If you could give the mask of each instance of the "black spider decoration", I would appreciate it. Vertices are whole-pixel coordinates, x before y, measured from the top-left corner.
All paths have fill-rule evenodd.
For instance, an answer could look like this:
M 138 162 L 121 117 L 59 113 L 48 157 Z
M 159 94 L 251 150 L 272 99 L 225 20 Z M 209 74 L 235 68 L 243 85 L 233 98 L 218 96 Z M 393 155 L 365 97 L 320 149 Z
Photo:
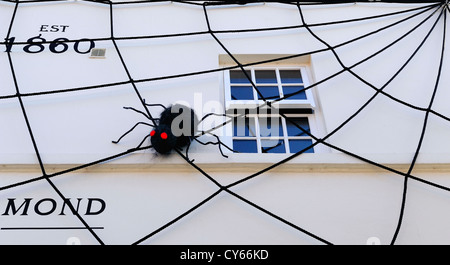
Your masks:
M 193 140 L 203 145 L 207 145 L 211 144 L 219 146 L 219 151 L 223 157 L 228 157 L 223 152 L 221 146 L 225 146 L 230 151 L 235 152 L 235 151 L 223 143 L 218 136 L 212 133 L 203 131 L 198 132 L 198 125 L 208 117 L 213 115 L 220 116 L 227 116 L 213 113 L 206 114 L 200 121 L 192 108 L 177 104 L 166 107 L 161 104 L 148 104 L 143 101 L 145 107 L 160 106 L 164 109 L 159 118 L 154 118 L 147 114 L 132 107 L 124 107 L 124 109 L 130 109 L 143 115 L 154 124 L 146 122 L 137 122 L 132 128 L 126 132 L 116 141 L 111 141 L 116 144 L 121 141 L 121 139 L 134 130 L 137 126 L 142 125 L 153 127 L 153 130 L 148 134 L 143 139 L 136 148 L 137 149 L 141 148 L 145 141 L 150 137 L 151 147 L 159 154 L 167 155 L 173 150 L 181 151 L 186 146 L 186 158 L 189 159 L 188 153 L 190 145 Z M 201 136 L 207 134 L 215 137 L 218 142 L 203 142 L 197 139 Z

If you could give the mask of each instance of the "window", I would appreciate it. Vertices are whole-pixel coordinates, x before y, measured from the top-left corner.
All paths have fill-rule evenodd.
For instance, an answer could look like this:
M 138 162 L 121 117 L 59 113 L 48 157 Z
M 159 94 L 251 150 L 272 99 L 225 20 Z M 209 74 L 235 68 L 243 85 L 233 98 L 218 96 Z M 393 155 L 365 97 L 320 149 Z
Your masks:
M 244 69 L 245 73 L 240 69 L 225 71 L 225 93 L 227 113 L 234 116 L 232 124 L 233 129 L 232 142 L 233 149 L 241 153 L 296 153 L 303 150 L 304 153 L 315 153 L 314 148 L 308 148 L 315 142 L 309 134 L 314 134 L 316 124 L 314 110 L 315 105 L 312 91 L 303 89 L 310 84 L 305 67 L 256 67 Z M 266 112 L 261 108 L 255 113 L 250 112 L 264 103 L 264 99 L 275 104 L 275 110 L 266 107 Z M 256 86 L 257 90 L 253 88 L 252 83 Z
M 310 146 L 313 142 L 311 138 L 306 132 L 311 132 L 309 122 L 307 116 L 291 115 L 284 117 L 277 115 L 238 115 L 233 118 L 233 149 L 241 153 L 296 153 Z M 314 148 L 309 148 L 304 151 L 306 153 L 314 153 Z
M 227 71 L 225 76 L 227 90 L 226 97 L 227 108 L 243 108 L 262 104 L 264 99 L 268 101 L 274 101 L 281 108 L 314 108 L 314 103 L 313 96 L 310 90 L 303 90 L 309 83 L 307 76 L 305 67 L 291 67 L 279 68 L 253 68 L 243 71 L 239 69 Z M 253 88 L 252 83 L 257 87 L 257 90 Z

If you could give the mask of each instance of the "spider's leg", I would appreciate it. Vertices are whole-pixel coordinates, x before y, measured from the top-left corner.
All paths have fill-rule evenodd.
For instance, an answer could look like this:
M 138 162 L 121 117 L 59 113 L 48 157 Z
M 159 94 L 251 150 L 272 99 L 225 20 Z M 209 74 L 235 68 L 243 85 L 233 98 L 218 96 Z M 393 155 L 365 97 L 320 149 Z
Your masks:
M 183 150 L 183 148 L 179 147 L 174 147 L 174 150 L 178 152 L 181 156 L 185 156 L 183 157 L 188 161 L 192 163 L 196 160 L 194 159 L 190 160 L 189 158 L 188 151 L 190 143 L 189 144 L 187 147 L 186 154 L 184 155 L 182 154 Z
M 122 107 L 125 109 L 129 109 L 134 111 L 143 115 L 148 119 L 151 120 L 151 119 L 147 114 L 142 111 L 136 109 L 132 107 Z
M 223 114 L 209 113 L 205 115 L 198 123 L 199 124 L 205 120 L 207 118 L 211 116 L 215 116 L 226 117 L 231 118 L 227 120 L 218 125 L 214 126 L 214 127 L 209 129 L 206 131 L 202 130 L 199 135 L 195 136 L 198 137 L 199 137 L 206 134 L 209 134 L 214 136 L 219 140 L 217 136 L 211 132 L 220 128 L 226 125 L 231 122 L 232 122 L 234 116 L 233 115 Z M 231 149 L 227 147 L 230 151 Z
M 141 125 L 146 125 L 151 127 L 155 127 L 154 126 L 148 123 L 144 122 L 139 122 L 135 124 L 131 129 L 126 132 L 116 141 L 111 141 L 116 144 L 120 142 L 120 140 L 136 128 L 137 126 L 143 124 Z
M 128 151 L 134 151 L 132 152 L 139 151 L 140 151 L 152 148 L 154 146 L 150 145 L 148 146 L 142 147 L 129 149 Z
M 186 148 L 186 157 L 191 163 L 194 162 L 195 159 L 190 160 L 189 157 L 189 153 L 188 155 L 189 151 L 189 149 L 191 145 L 191 141 L 189 141 Z
M 202 117 L 203 118 L 199 120 L 199 123 L 203 122 L 204 120 L 210 116 L 228 117 L 234 117 L 233 115 L 225 114 L 207 113 L 209 114 L 206 114 L 206 115 Z
M 226 148 L 232 152 L 237 152 L 222 142 L 219 137 L 215 134 L 211 132 L 223 126 L 224 126 L 232 120 L 232 119 L 229 120 L 224 122 L 218 126 L 216 126 L 206 131 L 201 131 L 200 134 L 194 137 L 194 140 L 203 145 L 207 145 L 211 144 L 214 145 L 218 145 L 219 149 L 220 153 L 221 151 L 222 156 L 228 158 L 228 156 L 223 153 L 222 146 L 226 147 Z M 234 115 L 229 115 L 225 113 L 223 114 L 211 113 L 207 113 L 201 120 L 200 118 L 199 124 L 207 119 L 208 117 L 212 116 L 225 117 L 229 117 L 233 119 Z M 214 136 L 217 140 L 217 142 L 214 142 L 210 141 L 205 143 L 197 139 L 199 137 L 206 134 L 208 134 Z
M 219 145 L 219 150 L 222 156 L 226 158 L 228 158 L 228 156 L 224 154 L 221 148 L 221 144 L 220 144 L 217 142 L 212 142 L 210 141 L 205 143 L 201 141 L 196 138 L 194 140 L 203 145 L 207 145 L 211 144 L 215 145 Z
M 143 99 L 143 103 L 146 107 L 149 106 L 149 107 L 156 106 L 162 107 L 165 110 L 167 110 L 167 106 L 166 108 L 163 104 L 150 104 L 145 102 L 145 99 Z M 156 124 L 155 121 L 156 120 L 160 121 L 161 119 L 159 118 L 147 117 L 151 120 Z
M 210 141 L 205 143 L 197 139 L 199 136 L 194 138 L 194 140 L 203 145 L 207 145 L 211 144 L 214 145 L 218 145 L 220 151 L 222 156 L 226 158 L 228 158 L 228 156 L 224 154 L 222 150 L 222 146 L 223 146 L 229 150 L 233 152 L 237 152 L 222 142 L 218 136 L 214 134 L 210 133 L 207 133 L 213 136 L 217 139 L 217 142 L 214 142 Z M 200 136 L 204 134 L 206 133 L 202 133 Z
M 153 106 L 159 106 L 163 108 L 164 108 L 164 110 L 168 109 L 162 104 L 150 104 L 145 102 L 145 98 L 143 101 L 144 105 L 152 107 Z
M 216 135 L 212 133 L 208 133 L 210 132 L 206 133 L 209 134 L 213 136 L 217 139 L 218 143 L 217 144 L 221 145 L 228 149 L 230 151 L 234 153 L 238 153 L 238 151 L 236 151 L 221 141 L 219 137 Z
M 150 137 L 150 134 L 147 134 L 136 148 L 137 149 L 141 148 L 142 144 Z

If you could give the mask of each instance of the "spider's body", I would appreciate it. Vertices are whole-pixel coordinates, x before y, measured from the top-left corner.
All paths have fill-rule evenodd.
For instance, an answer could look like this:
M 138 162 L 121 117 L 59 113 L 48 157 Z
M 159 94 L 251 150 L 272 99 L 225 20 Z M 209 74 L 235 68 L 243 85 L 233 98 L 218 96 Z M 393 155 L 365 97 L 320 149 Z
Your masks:
M 138 122 L 129 130 L 122 135 L 117 141 L 113 141 L 113 143 L 119 143 L 121 139 L 134 130 L 139 125 L 144 125 L 153 127 L 153 129 L 150 133 L 146 135 L 139 145 L 134 149 L 140 149 L 148 137 L 150 138 L 151 145 L 145 148 L 152 147 L 158 154 L 169 154 L 173 150 L 179 151 L 186 146 L 186 157 L 188 160 L 188 151 L 192 141 L 194 140 L 203 145 L 207 145 L 211 144 L 219 146 L 219 150 L 223 157 L 228 157 L 223 154 L 221 147 L 223 145 L 232 152 L 236 152 L 220 141 L 219 137 L 213 133 L 204 131 L 198 132 L 198 125 L 209 116 L 214 115 L 225 116 L 211 113 L 206 115 L 199 121 L 193 109 L 190 108 L 183 105 L 177 104 L 167 107 L 160 104 L 147 104 L 144 99 L 143 103 L 145 107 L 150 106 L 159 106 L 165 108 L 157 119 L 151 117 L 147 108 L 147 114 L 132 107 L 123 107 L 126 109 L 130 109 L 143 115 L 149 120 L 152 121 L 153 125 L 147 122 Z M 203 142 L 197 139 L 201 136 L 207 134 L 217 138 L 217 142 Z
M 165 125 L 158 125 L 150 134 L 150 139 L 152 146 L 155 150 L 156 151 L 161 154 L 167 154 L 171 152 L 177 145 L 177 137 L 174 136 L 171 132 L 169 127 Z
M 195 134 L 197 133 L 198 119 L 194 111 L 190 108 L 180 105 L 175 105 L 167 108 L 161 113 L 158 124 L 151 133 L 151 143 L 153 147 L 158 153 L 163 154 L 170 153 L 173 149 L 186 147 L 190 144 Z M 187 120 L 191 124 L 184 124 Z

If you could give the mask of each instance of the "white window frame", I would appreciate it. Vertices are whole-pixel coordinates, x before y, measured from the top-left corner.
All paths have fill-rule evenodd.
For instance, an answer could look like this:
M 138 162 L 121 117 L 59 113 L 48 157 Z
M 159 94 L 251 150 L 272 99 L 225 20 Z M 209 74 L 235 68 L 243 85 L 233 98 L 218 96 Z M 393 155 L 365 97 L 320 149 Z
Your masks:
M 283 137 L 291 138 L 287 136 L 286 122 L 282 116 L 291 117 L 307 117 L 310 129 L 310 134 L 316 136 L 325 135 L 326 130 L 321 111 L 319 99 L 317 97 L 316 92 L 311 89 L 305 90 L 306 100 L 282 100 L 272 104 L 275 108 L 280 110 L 283 126 Z M 227 113 L 232 115 L 236 109 L 238 114 L 247 109 L 253 109 L 259 107 L 270 109 L 270 107 L 264 107 L 264 101 L 257 99 L 257 92 L 253 88 L 254 100 L 231 100 L 231 93 L 230 70 L 223 71 L 223 95 L 224 105 Z M 279 70 L 300 70 L 302 77 L 304 88 L 309 87 L 312 83 L 312 75 L 309 60 L 302 60 L 298 62 L 290 62 L 285 65 L 279 64 L 270 64 L 263 66 L 244 67 L 245 70 L 250 70 L 252 81 L 256 86 L 255 73 L 256 70 L 276 70 L 279 89 L 281 89 L 280 75 Z M 232 120 L 224 126 L 226 134 L 231 136 L 224 138 L 224 141 L 228 146 L 233 147 L 233 139 L 254 139 L 258 137 L 234 137 L 233 129 L 234 123 Z M 313 147 L 314 152 L 306 155 L 314 155 L 318 153 L 329 153 L 330 149 L 324 145 L 319 144 Z M 287 139 L 283 138 L 284 140 L 286 153 L 271 153 L 265 155 L 291 155 L 289 148 L 289 143 Z M 261 139 L 257 139 L 257 153 L 243 153 L 242 155 L 262 154 L 261 145 Z M 303 139 L 311 139 L 313 144 L 315 143 L 314 137 L 306 136 L 302 136 Z M 222 59 L 222 66 L 226 67 L 229 62 Z M 233 68 L 232 70 L 240 70 L 240 68 Z M 289 85 L 299 85 L 294 83 L 289 83 Z M 246 86 L 252 86 L 248 82 Z M 261 60 L 267 57 L 258 58 Z M 233 152 L 225 151 L 230 154 Z M 288 110 L 296 110 L 291 112 Z M 250 117 L 250 113 L 246 116 Z M 235 155 L 241 155 L 236 153 Z M 233 119 L 229 116 L 228 118 Z
M 230 70 L 224 71 L 225 91 L 225 105 L 226 109 L 254 108 L 263 104 L 264 104 L 264 100 L 259 100 L 257 91 L 253 88 L 253 100 L 233 100 L 231 97 L 231 86 L 238 86 L 241 84 L 235 84 L 231 85 L 230 80 Z M 288 67 L 280 66 L 268 66 L 266 67 L 246 67 L 245 70 L 250 70 L 253 84 L 258 85 L 256 82 L 255 71 L 260 70 L 275 70 L 277 79 L 277 85 L 279 90 L 280 96 L 283 97 L 282 85 L 280 75 L 280 70 L 300 70 L 302 77 L 303 83 L 290 83 L 287 85 L 300 85 L 306 88 L 311 84 L 307 72 L 306 66 L 286 66 Z M 289 99 L 277 101 L 273 104 L 280 108 L 289 108 L 314 109 L 316 106 L 313 94 L 310 89 L 305 90 L 306 98 L 305 100 L 295 99 Z M 245 84 L 245 86 L 252 86 L 249 84 Z M 268 102 L 272 102 L 272 100 L 267 100 Z M 273 86 L 276 84 L 271 84 L 269 85 Z M 265 86 L 270 84 L 264 84 Z

